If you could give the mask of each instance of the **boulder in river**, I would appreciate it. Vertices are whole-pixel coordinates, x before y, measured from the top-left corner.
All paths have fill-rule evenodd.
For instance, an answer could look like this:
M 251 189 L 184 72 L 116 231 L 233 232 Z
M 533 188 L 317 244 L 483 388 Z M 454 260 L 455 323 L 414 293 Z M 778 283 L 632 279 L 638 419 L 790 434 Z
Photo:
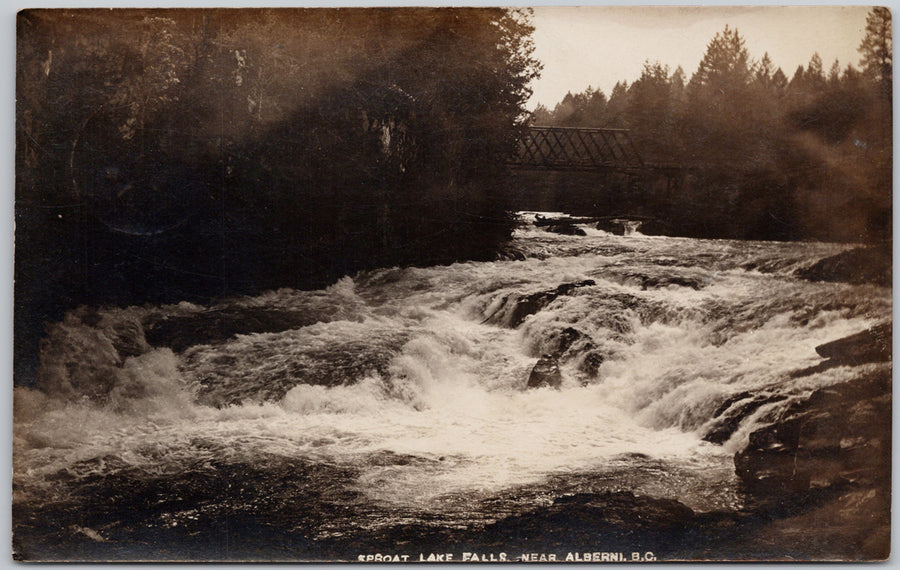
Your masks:
M 562 376 L 560 371 L 558 358 L 552 355 L 544 354 L 533 367 L 527 382 L 526 388 L 536 388 L 548 386 L 555 388 L 559 388 L 562 382 Z
M 514 328 L 520 325 L 528 316 L 536 313 L 548 305 L 559 296 L 569 295 L 575 289 L 588 286 L 592 286 L 597 283 L 593 280 L 586 280 L 577 282 L 569 283 L 560 285 L 554 290 L 539 292 L 517 298 L 509 320 L 509 325 Z
M 737 475 L 753 496 L 759 500 L 779 501 L 791 494 L 815 488 L 823 488 L 849 482 L 857 486 L 879 487 L 889 485 L 891 460 L 891 374 L 888 368 L 883 367 L 854 380 L 818 389 L 808 398 L 795 403 L 784 410 L 775 422 L 750 434 L 748 446 L 735 455 L 734 461 Z
M 670 224 L 661 220 L 653 218 L 648 218 L 642 222 L 639 229 L 640 233 L 645 235 L 660 236 L 671 236 L 675 234 Z
M 713 414 L 715 420 L 702 439 L 715 444 L 723 444 L 729 440 L 739 428 L 742 422 L 757 410 L 764 405 L 785 400 L 787 396 L 773 393 L 754 395 L 748 392 L 743 392 L 727 399 Z
M 817 346 L 815 351 L 820 355 L 836 363 L 854 365 L 870 362 L 877 362 L 890 361 L 892 357 L 891 353 L 892 335 L 892 322 L 880 324 L 872 328 L 847 337 Z
M 177 352 L 181 352 L 189 347 L 202 344 L 218 344 L 240 335 L 256 333 L 279 332 L 313 324 L 323 319 L 307 311 L 286 310 L 257 307 L 232 307 L 217 309 L 208 309 L 204 311 L 185 315 L 172 315 L 161 317 L 153 314 L 143 322 L 147 342 L 156 347 L 168 347 Z
M 856 248 L 821 260 L 809 267 L 797 271 L 797 275 L 803 279 L 810 281 L 843 282 L 853 284 L 872 284 L 885 287 L 890 287 L 892 283 L 892 243 L 875 246 Z
M 882 366 L 850 381 L 818 389 L 806 399 L 794 403 L 783 411 L 775 422 L 750 434 L 748 446 L 734 456 L 736 472 L 746 487 L 758 496 L 778 499 L 779 495 L 806 490 L 811 487 L 828 487 L 840 482 L 883 484 L 890 476 L 891 420 L 891 372 L 889 367 Z M 884 323 L 866 331 L 815 347 L 819 354 L 830 359 L 823 364 L 852 365 L 891 360 L 890 344 L 892 324 Z
M 625 228 L 619 219 L 606 219 L 598 222 L 596 226 L 597 229 L 614 235 L 625 236 Z
M 586 236 L 586 232 L 582 229 L 570 223 L 561 223 L 546 227 L 546 231 L 563 235 L 580 236 Z
M 583 333 L 572 327 L 567 327 L 559 331 L 555 332 L 552 336 L 551 340 L 554 346 L 553 355 L 557 356 L 561 356 L 565 353 L 577 342 L 585 337 Z

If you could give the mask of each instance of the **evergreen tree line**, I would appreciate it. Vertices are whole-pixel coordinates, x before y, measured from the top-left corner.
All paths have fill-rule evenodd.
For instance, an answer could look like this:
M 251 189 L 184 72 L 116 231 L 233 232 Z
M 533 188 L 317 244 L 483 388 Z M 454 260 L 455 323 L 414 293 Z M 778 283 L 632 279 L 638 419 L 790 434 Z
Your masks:
M 866 35 L 860 46 L 861 69 L 835 61 L 826 71 L 819 54 L 814 54 L 807 65 L 798 67 L 790 80 L 781 68 L 775 68 L 767 52 L 759 60 L 752 59 L 739 32 L 727 26 L 711 40 L 696 71 L 689 79 L 680 66 L 672 72 L 668 67 L 646 61 L 641 76 L 632 83 L 618 81 L 608 98 L 602 91 L 588 87 L 583 93 L 568 94 L 551 110 L 539 104 L 532 115 L 533 125 L 627 128 L 646 162 L 689 166 L 686 181 L 676 192 L 663 196 L 657 191 L 650 199 L 657 214 L 671 216 L 673 225 L 686 235 L 764 239 L 810 239 L 869 242 L 886 240 L 891 236 L 892 90 L 892 56 L 891 17 L 888 8 L 874 8 L 868 15 Z
M 285 286 L 319 287 L 360 269 L 398 264 L 430 264 L 491 257 L 514 223 L 507 214 L 505 163 L 529 117 L 524 107 L 540 65 L 532 56 L 530 14 L 516 9 L 289 9 L 269 10 L 29 10 L 18 16 L 16 166 L 16 331 L 17 355 L 35 345 L 45 320 L 58 319 L 62 310 L 77 304 L 206 301 L 217 296 Z

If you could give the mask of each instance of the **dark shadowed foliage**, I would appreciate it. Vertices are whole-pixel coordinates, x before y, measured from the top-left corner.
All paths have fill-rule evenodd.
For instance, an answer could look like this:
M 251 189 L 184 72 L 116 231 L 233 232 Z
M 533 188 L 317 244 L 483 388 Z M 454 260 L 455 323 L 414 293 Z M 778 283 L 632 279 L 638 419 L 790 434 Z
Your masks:
M 363 268 L 399 264 L 430 264 L 491 257 L 512 228 L 507 214 L 505 162 L 525 121 L 523 107 L 540 66 L 533 58 L 528 13 L 498 9 L 308 9 L 304 10 L 31 10 L 19 14 L 17 65 L 16 305 L 17 355 L 26 354 L 35 345 L 44 320 L 54 320 L 74 304 L 130 303 L 193 300 L 283 286 L 318 287 Z

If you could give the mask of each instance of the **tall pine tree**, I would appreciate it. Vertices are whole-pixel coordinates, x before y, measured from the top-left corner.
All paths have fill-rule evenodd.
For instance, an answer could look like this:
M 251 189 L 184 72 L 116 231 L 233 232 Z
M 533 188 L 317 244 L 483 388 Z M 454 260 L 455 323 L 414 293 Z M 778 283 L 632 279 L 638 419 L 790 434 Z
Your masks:
M 885 7 L 874 7 L 867 16 L 866 35 L 858 49 L 862 56 L 860 63 L 866 73 L 881 86 L 881 89 L 890 96 L 892 80 L 892 21 L 890 9 Z

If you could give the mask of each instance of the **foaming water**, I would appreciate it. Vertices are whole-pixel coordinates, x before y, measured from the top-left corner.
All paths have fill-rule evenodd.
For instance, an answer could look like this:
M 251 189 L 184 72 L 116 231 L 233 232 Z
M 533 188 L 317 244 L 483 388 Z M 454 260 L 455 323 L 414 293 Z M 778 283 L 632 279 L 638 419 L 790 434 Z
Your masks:
M 832 244 L 732 242 L 608 235 L 596 229 L 585 237 L 560 236 L 523 227 L 512 244 L 526 259 L 364 272 L 318 292 L 286 290 L 224 301 L 213 307 L 190 305 L 120 309 L 79 309 L 51 327 L 42 349 L 38 388 L 15 389 L 14 504 L 35 506 L 77 501 L 81 487 L 112 476 L 135 480 L 213 472 L 223 464 L 248 466 L 282 478 L 275 465 L 296 460 L 343 470 L 341 479 L 322 482 L 321 493 L 355 492 L 369 508 L 416 517 L 428 512 L 489 521 L 493 515 L 477 501 L 491 497 L 512 497 L 538 485 L 546 498 L 563 493 L 588 475 L 594 488 L 624 488 L 678 499 L 695 509 L 711 510 L 736 503 L 731 455 L 745 444 L 749 433 L 794 399 L 822 386 L 852 378 L 866 367 L 831 369 L 794 378 L 790 373 L 817 365 L 816 345 L 852 334 L 891 317 L 891 292 L 877 287 L 799 282 L 793 272 L 843 248 Z M 719 407 L 736 394 L 762 391 L 783 395 L 748 415 L 723 446 L 702 441 Z M 543 354 L 555 359 L 560 369 L 560 388 L 525 388 L 534 365 Z M 350 521 L 335 515 L 321 523 L 336 533 Z M 237 328 L 230 334 L 217 334 L 223 321 Z

